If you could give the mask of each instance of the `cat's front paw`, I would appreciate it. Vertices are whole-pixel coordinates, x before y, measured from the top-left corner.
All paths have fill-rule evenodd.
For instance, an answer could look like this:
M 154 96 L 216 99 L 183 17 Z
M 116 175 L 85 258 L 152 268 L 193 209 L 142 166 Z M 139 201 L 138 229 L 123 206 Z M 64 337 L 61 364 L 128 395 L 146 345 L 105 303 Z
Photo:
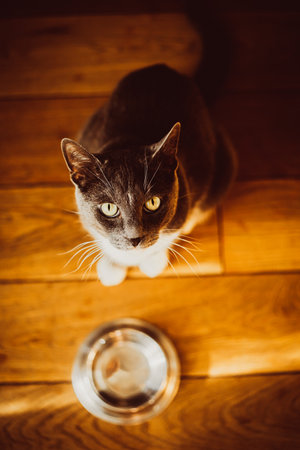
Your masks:
M 114 286 L 119 284 L 123 282 L 126 276 L 127 272 L 127 268 L 117 265 L 113 263 L 104 255 L 97 264 L 97 270 L 98 276 L 101 282 L 105 286 Z
M 146 275 L 151 278 L 153 278 L 159 275 L 166 267 L 168 263 L 168 253 L 167 251 L 163 251 L 154 254 L 148 257 L 139 265 L 140 270 Z

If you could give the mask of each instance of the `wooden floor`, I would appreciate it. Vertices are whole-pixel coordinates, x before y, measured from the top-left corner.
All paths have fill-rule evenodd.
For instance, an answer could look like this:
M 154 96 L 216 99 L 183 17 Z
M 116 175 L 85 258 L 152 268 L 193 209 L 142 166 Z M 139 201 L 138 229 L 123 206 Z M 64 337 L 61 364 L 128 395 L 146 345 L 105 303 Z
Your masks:
M 163 61 L 185 73 L 193 73 L 203 50 L 203 41 L 180 7 L 161 12 L 116 14 L 108 12 L 92 16 L 63 14 L 59 17 L 8 18 L 1 21 L 0 97 L 1 169 L 0 186 L 1 220 L 0 389 L 0 449 L 201 449 L 208 450 L 263 449 L 293 450 L 300 448 L 300 148 L 299 130 L 300 100 L 299 40 L 300 13 L 290 8 L 276 10 L 268 0 L 265 7 L 239 8 L 233 0 L 221 14 L 221 19 L 230 34 L 234 51 L 226 84 L 212 109 L 215 118 L 226 127 L 239 153 L 239 174 L 230 194 L 208 222 L 193 232 L 193 242 L 165 273 L 155 280 L 146 279 L 136 270 L 132 270 L 123 285 L 109 288 L 100 286 L 94 269 L 84 265 L 76 271 L 79 255 L 66 265 L 73 253 L 65 253 L 87 238 L 74 211 L 73 191 L 59 148 L 60 138 L 75 138 L 78 130 L 95 108 L 104 103 L 119 78 L 132 69 Z M 70 381 L 72 363 L 78 347 L 86 335 L 103 321 L 126 316 L 140 317 L 157 325 L 169 335 L 178 349 L 182 366 L 182 378 L 178 396 L 163 414 L 143 425 L 120 427 L 107 424 L 88 414 L 76 400 Z

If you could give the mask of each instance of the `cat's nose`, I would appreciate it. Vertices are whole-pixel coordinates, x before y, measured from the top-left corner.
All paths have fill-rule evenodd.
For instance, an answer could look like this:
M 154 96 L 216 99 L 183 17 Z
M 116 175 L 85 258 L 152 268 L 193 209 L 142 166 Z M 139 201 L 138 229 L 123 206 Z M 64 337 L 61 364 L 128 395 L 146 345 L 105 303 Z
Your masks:
M 130 240 L 131 244 L 135 247 L 140 243 L 142 239 L 141 237 L 136 237 L 138 238 L 131 238 Z

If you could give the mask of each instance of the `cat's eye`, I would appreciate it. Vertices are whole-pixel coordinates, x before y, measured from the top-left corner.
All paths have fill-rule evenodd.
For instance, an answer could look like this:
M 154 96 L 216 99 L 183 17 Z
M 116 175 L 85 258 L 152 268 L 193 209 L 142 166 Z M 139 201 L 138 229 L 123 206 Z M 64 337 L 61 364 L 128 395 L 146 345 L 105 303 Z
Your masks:
M 113 203 L 104 203 L 99 206 L 100 211 L 105 215 L 105 216 L 113 218 L 113 217 L 117 217 L 119 214 L 119 210 L 117 206 Z
M 160 206 L 161 202 L 159 197 L 155 196 L 154 196 L 146 202 L 144 206 L 147 212 L 153 212 L 157 210 Z

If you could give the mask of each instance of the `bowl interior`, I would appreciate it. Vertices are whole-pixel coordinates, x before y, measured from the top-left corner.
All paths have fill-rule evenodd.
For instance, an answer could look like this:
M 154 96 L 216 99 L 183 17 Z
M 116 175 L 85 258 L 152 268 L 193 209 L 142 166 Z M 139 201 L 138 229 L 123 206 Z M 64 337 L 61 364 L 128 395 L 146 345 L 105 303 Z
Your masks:
M 92 366 L 92 384 L 97 393 L 104 401 L 112 406 L 123 408 L 128 408 L 137 407 L 154 400 L 164 389 L 167 378 L 168 365 L 165 353 L 157 342 L 150 336 L 136 329 L 125 328 L 112 331 L 102 336 L 96 344 Z

